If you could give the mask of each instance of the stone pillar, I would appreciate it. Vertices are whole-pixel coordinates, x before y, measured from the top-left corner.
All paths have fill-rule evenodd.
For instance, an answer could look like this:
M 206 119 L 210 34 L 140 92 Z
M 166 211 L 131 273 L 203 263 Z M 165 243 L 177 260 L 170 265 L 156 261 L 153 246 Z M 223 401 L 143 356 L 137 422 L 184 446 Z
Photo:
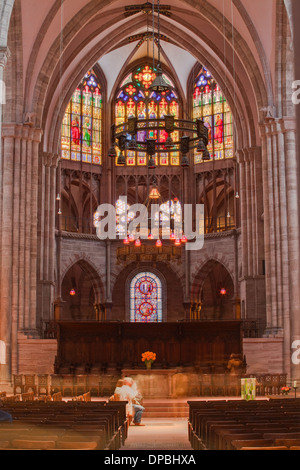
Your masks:
M 288 255 L 289 253 L 288 266 L 289 270 L 290 304 L 289 308 L 290 314 L 290 329 L 291 335 L 290 340 L 291 356 L 295 350 L 292 349 L 295 342 L 300 341 L 300 272 L 299 221 L 299 206 L 298 169 L 298 165 L 296 152 L 297 144 L 297 131 L 296 120 L 292 118 L 285 118 L 280 121 L 282 131 L 284 135 L 285 161 L 287 189 L 286 197 L 287 203 Z M 300 364 L 291 361 L 291 377 L 300 380 Z
M 300 283 L 299 246 L 299 207 L 297 177 L 296 139 L 296 121 L 292 118 L 267 118 L 261 128 L 263 147 L 264 179 L 264 212 L 265 234 L 266 272 L 267 320 L 266 335 L 284 334 L 284 342 L 283 355 L 285 372 L 294 377 L 300 374 L 295 369 L 300 366 L 291 362 L 292 352 L 292 345 L 294 341 L 300 340 L 300 296 L 299 287 Z
M 2 132 L 2 122 L 3 108 L 5 101 L 5 96 L 1 96 L 1 88 L 0 90 L 0 188 L 2 188 L 3 163 L 3 155 Z M 3 77 L 4 79 L 4 70 L 10 55 L 8 48 L 0 48 L 0 87 L 2 87 L 2 93 L 6 92 L 5 91 Z M 2 225 L 2 199 L 0 196 L 0 228 Z M 1 259 L 1 252 L 0 254 L 0 261 Z
M 240 315 L 239 306 L 239 302 L 243 303 L 243 318 L 260 321 L 265 317 L 264 277 L 262 271 L 263 246 L 259 242 L 260 238 L 263 237 L 263 228 L 261 220 L 262 205 L 261 196 L 261 182 L 262 178 L 261 159 L 261 151 L 257 146 L 252 148 L 245 148 L 238 151 L 240 188 L 241 228 L 241 244 L 242 250 L 241 255 L 242 275 L 240 279 L 240 299 L 237 303 L 237 315 Z
M 56 185 L 56 174 L 58 163 L 58 155 L 47 153 L 40 153 L 40 167 L 41 181 L 39 191 L 39 242 L 38 265 L 38 304 L 39 326 L 43 326 L 44 322 L 52 321 L 54 316 L 54 293 L 55 281 L 54 277 L 55 265 L 55 221 L 56 199 L 57 190 Z
M 1 296 L 0 301 L 0 340 L 6 344 L 6 357 L 11 358 L 11 362 L 1 366 L 1 381 L 9 381 L 11 373 L 16 373 L 18 360 L 17 333 L 21 330 L 31 336 L 36 334 L 36 286 L 37 274 L 36 270 L 37 256 L 37 196 L 38 174 L 38 148 L 42 134 L 41 130 L 28 125 L 4 124 L 2 128 L 3 147 L 2 164 L 2 177 L 0 190 L 1 210 L 1 217 L 2 223 L 0 229 L 1 254 L 0 279 Z
M 112 302 L 111 281 L 111 242 L 110 240 L 106 240 L 106 303 L 105 301 L 106 307 L 106 312 L 107 320 L 110 320 L 111 316 Z

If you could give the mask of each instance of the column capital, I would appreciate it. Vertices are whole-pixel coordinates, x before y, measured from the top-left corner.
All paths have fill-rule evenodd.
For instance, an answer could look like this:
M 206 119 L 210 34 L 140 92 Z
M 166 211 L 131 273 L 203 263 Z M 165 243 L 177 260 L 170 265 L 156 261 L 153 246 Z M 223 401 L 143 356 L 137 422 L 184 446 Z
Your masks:
M 5 67 L 10 56 L 10 51 L 8 47 L 0 47 L 0 67 L 5 68 Z
M 284 117 L 279 120 L 280 131 L 283 133 L 290 132 L 297 132 L 297 122 L 296 117 Z
M 58 154 L 55 154 L 47 152 L 41 152 L 41 156 L 44 166 L 50 168 L 57 168 L 58 166 L 59 158 L 60 158 Z
M 282 117 L 280 118 L 266 118 L 260 125 L 261 137 L 272 136 L 277 135 L 281 133 L 292 132 L 297 132 L 297 122 L 295 117 Z
M 4 123 L 2 126 L 2 138 L 9 138 L 22 139 L 30 141 L 34 141 L 40 143 L 43 133 L 42 129 L 30 127 L 22 124 L 12 123 Z
M 237 150 L 238 162 L 239 164 L 254 161 L 256 160 L 256 156 L 259 155 L 260 155 L 261 147 L 255 146 L 257 147 L 247 147 Z

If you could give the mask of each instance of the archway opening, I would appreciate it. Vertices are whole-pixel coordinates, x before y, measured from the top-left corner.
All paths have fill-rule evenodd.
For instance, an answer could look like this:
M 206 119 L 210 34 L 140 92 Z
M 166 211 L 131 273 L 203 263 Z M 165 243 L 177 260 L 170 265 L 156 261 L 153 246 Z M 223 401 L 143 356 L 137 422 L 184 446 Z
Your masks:
M 72 266 L 66 273 L 62 282 L 62 296 L 64 303 L 63 309 L 60 320 L 67 321 L 98 321 L 105 320 L 105 308 L 102 302 L 102 287 L 100 278 L 94 269 L 85 261 L 79 261 Z
M 226 321 L 235 319 L 234 302 L 234 285 L 231 275 L 222 263 L 215 260 L 209 260 L 198 274 L 195 281 L 192 294 L 191 317 L 198 320 Z

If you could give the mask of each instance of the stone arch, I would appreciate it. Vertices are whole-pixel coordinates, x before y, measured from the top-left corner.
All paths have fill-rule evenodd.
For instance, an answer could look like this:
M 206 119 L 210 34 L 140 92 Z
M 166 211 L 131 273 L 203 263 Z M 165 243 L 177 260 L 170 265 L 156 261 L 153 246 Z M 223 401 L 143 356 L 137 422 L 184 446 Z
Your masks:
M 125 321 L 128 316 L 129 306 L 124 302 L 127 296 L 129 280 L 139 272 L 146 271 L 151 271 L 163 280 L 163 290 L 166 294 L 164 299 L 167 303 L 165 309 L 166 314 L 163 315 L 164 321 L 176 321 L 185 319 L 184 302 L 184 279 L 181 275 L 181 272 L 175 270 L 171 264 L 160 262 L 156 262 L 155 266 L 151 263 L 140 263 L 137 268 L 137 263 L 131 263 L 126 266 L 122 265 L 116 266 L 111 275 L 112 303 L 113 301 L 112 314 L 111 320 L 116 321 Z M 177 296 L 177 301 L 175 298 L 175 293 Z
M 235 291 L 234 280 L 230 272 L 224 264 L 224 263 L 214 258 L 209 258 L 202 266 L 195 277 L 192 286 L 191 305 L 198 310 L 198 319 L 219 320 L 226 320 L 235 319 L 235 303 L 234 305 Z
M 0 6 L 0 48 L 5 48 L 7 45 L 7 40 L 8 32 L 10 24 L 10 20 L 15 1 L 16 0 L 2 0 Z
M 42 118 L 43 108 L 49 110 L 49 101 L 47 97 L 53 96 L 53 84 L 58 82 L 58 60 L 59 42 L 57 37 L 47 56 L 48 65 L 46 61 L 40 71 L 40 75 L 35 85 L 36 94 L 32 107 L 36 109 L 39 121 L 46 130 L 44 146 L 46 148 L 53 145 L 57 146 L 60 121 L 62 112 L 56 102 L 52 108 L 58 110 L 51 116 L 47 116 L 47 112 Z M 203 58 L 213 64 L 216 70 L 212 72 L 221 85 L 221 81 L 224 75 L 224 71 L 213 57 L 213 54 L 203 50 L 203 46 L 199 47 L 187 33 L 179 34 L 180 28 L 174 27 L 166 21 L 162 21 L 162 28 L 176 41 L 180 37 L 182 46 L 187 48 L 198 60 L 204 63 Z M 239 128 L 241 136 L 240 140 L 244 142 L 243 146 L 248 144 L 249 133 L 241 131 L 248 126 L 242 125 L 246 115 L 255 114 L 259 114 L 258 107 L 268 105 L 268 97 L 261 79 L 253 93 L 258 95 L 253 100 L 256 104 L 256 110 L 251 106 L 249 101 L 242 106 L 237 101 L 235 113 L 239 115 Z M 102 43 L 92 49 L 96 53 L 82 61 L 80 69 L 74 73 L 74 82 L 70 85 L 63 82 L 62 87 L 64 95 L 63 100 L 63 108 L 67 103 L 73 90 L 83 73 L 97 61 L 109 46 Z M 257 85 L 257 79 L 260 75 L 258 67 L 246 43 L 242 40 L 242 46 L 246 48 L 248 52 L 242 54 L 243 62 L 241 66 L 249 72 L 249 81 L 253 80 L 253 85 Z M 197 12 L 199 18 L 207 17 L 210 22 L 213 17 L 215 19 L 214 28 L 221 36 L 221 22 L 222 16 L 212 5 L 201 5 L 201 11 Z M 98 12 L 94 2 L 90 2 L 89 7 L 85 6 L 82 10 L 82 16 L 86 21 Z M 77 29 L 68 24 L 65 37 L 66 49 L 75 36 Z M 180 9 L 174 8 L 174 20 L 180 26 L 187 26 L 180 18 Z M 214 44 L 211 40 L 207 40 L 208 47 L 221 59 L 221 50 L 213 48 Z M 131 30 L 143 26 L 144 22 L 138 18 L 131 22 Z M 257 135 L 253 122 L 257 122 L 257 115 L 250 124 L 252 139 Z M 226 25 L 226 32 L 228 43 L 229 42 L 230 21 Z M 236 43 L 237 51 L 241 53 L 241 47 L 238 34 Z M 199 38 L 201 34 L 201 42 L 207 39 L 202 32 L 197 31 Z M 246 90 L 241 81 L 237 85 L 237 89 Z M 114 21 L 117 29 L 120 16 L 115 16 Z M 124 27 L 123 37 L 129 34 L 130 30 Z M 233 92 L 232 87 L 228 101 L 233 101 Z M 122 38 L 116 34 L 114 45 Z M 228 67 L 228 76 L 233 73 L 232 67 Z M 110 34 L 109 48 L 111 48 L 111 39 L 114 35 Z M 32 84 L 29 78 L 28 87 L 32 89 Z M 85 27 L 82 22 L 75 27 Z M 47 132 L 54 127 L 54 133 Z M 52 75 L 50 85 L 50 70 Z M 198 7 L 193 5 L 196 12 Z M 192 4 L 186 0 L 186 4 Z M 246 97 L 247 93 L 242 93 Z M 105 6 L 107 2 L 102 4 Z M 111 26 L 110 22 L 107 26 Z M 194 29 L 190 29 L 195 33 Z M 50 122 L 46 123 L 50 118 Z
M 102 278 L 103 274 L 97 267 L 89 257 L 83 254 L 79 256 L 75 255 L 70 259 L 69 263 L 62 268 L 61 273 L 61 280 L 65 277 L 68 271 L 76 264 L 82 267 L 82 269 L 90 273 L 91 277 L 91 280 L 100 281 L 97 290 L 99 294 L 99 298 L 104 298 L 104 290 Z
M 100 320 L 104 318 L 104 294 L 102 281 L 100 276 L 95 267 L 91 263 L 86 260 L 81 258 L 73 262 L 66 268 L 62 277 L 61 291 L 64 304 L 61 316 L 63 319 L 74 320 Z M 72 296 L 70 295 L 71 289 L 74 289 L 76 295 Z
M 197 296 L 198 293 L 201 288 L 206 277 L 212 268 L 218 264 L 222 266 L 227 271 L 231 281 L 234 286 L 234 277 L 229 267 L 225 261 L 220 259 L 216 257 L 208 257 L 202 264 L 197 266 L 197 271 L 193 277 L 191 294 L 192 298 Z

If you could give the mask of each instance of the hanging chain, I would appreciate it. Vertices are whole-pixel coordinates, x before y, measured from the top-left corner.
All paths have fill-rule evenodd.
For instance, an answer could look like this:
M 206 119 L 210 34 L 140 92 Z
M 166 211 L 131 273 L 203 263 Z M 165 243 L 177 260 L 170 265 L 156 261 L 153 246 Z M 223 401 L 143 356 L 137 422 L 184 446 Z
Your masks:
M 154 4 L 155 0 L 153 0 L 152 9 L 152 21 L 153 37 L 153 70 L 154 72 L 155 64 L 155 28 L 154 15 L 155 7 L 154 9 Z
M 157 0 L 158 16 L 158 63 L 160 66 L 160 0 Z

